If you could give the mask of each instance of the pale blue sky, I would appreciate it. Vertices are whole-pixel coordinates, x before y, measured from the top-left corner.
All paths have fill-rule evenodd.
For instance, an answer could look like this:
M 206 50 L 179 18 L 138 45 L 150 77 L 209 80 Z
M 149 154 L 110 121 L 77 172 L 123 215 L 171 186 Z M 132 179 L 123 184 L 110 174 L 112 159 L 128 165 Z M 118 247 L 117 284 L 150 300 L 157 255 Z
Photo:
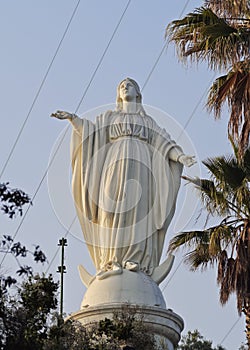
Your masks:
M 45 173 L 51 152 L 58 137 L 67 124 L 50 118 L 50 114 L 57 109 L 75 111 L 97 65 L 127 3 L 125 0 L 92 1 L 82 0 L 79 6 L 25 126 L 1 179 L 34 195 Z M 24 121 L 28 113 L 76 5 L 77 1 L 56 0 L 52 1 L 10 0 L 6 2 L 0 2 L 1 64 L 0 68 L 1 114 L 2 124 L 0 170 L 2 169 Z M 143 86 L 163 47 L 165 27 L 172 20 L 178 18 L 187 3 L 186 14 L 203 2 L 181 0 L 177 2 L 132 0 L 78 112 L 82 114 L 90 109 L 114 102 L 118 82 L 128 76 L 133 78 Z M 226 119 L 216 122 L 207 113 L 204 107 L 205 101 L 202 97 L 215 74 L 207 70 L 206 66 L 183 67 L 178 61 L 172 44 L 163 54 L 143 91 L 143 100 L 145 104 L 162 110 L 183 126 L 190 120 L 186 130 L 193 143 L 199 162 L 208 156 L 223 154 L 231 151 L 226 134 Z M 223 309 L 219 304 L 215 273 L 209 272 L 196 274 L 189 272 L 186 266 L 181 265 L 174 274 L 183 254 L 179 253 L 169 280 L 163 281 L 164 295 L 168 306 L 183 317 L 185 324 L 184 333 L 197 327 L 206 338 L 213 340 L 215 345 L 221 341 L 238 318 L 234 297 Z M 17 239 L 30 245 L 39 243 L 51 261 L 57 249 L 58 239 L 66 233 L 67 229 L 62 223 L 62 218 L 55 214 L 50 201 L 46 178 L 45 178 L 26 217 L 17 233 Z M 69 234 L 66 251 L 65 300 L 64 304 L 65 312 L 70 313 L 78 310 L 85 290 L 78 277 L 77 264 L 83 264 L 94 272 L 84 243 Z M 236 350 L 245 338 L 243 316 L 223 343 L 227 350 Z M 20 220 L 11 222 L 1 217 L 1 232 L 10 234 L 16 231 Z M 67 144 L 60 153 L 61 162 L 68 160 L 69 148 Z M 196 210 L 186 228 L 202 227 L 203 222 L 199 222 L 195 227 Z M 57 256 L 49 271 L 59 277 L 55 272 L 60 262 L 60 255 Z M 174 222 L 168 231 L 167 242 L 175 232 Z M 185 195 L 181 194 L 177 209 L 182 207 L 181 202 Z M 167 118 L 163 125 L 172 134 L 168 123 Z M 14 267 L 10 261 L 5 259 L 11 271 Z M 66 212 L 68 203 L 65 203 Z

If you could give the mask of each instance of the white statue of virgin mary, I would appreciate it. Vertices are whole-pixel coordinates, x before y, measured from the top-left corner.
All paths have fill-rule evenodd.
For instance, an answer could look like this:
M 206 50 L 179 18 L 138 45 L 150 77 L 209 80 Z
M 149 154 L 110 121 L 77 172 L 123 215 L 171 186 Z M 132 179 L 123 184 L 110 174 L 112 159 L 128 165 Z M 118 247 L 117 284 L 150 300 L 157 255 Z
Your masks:
M 142 98 L 138 84 L 133 79 L 127 78 L 118 85 L 117 94 L 117 107 L 115 111 L 109 111 L 97 117 L 94 123 L 88 120 L 67 112 L 58 111 L 51 116 L 61 119 L 68 119 L 72 125 L 71 157 L 72 163 L 72 188 L 77 213 L 85 240 L 92 259 L 97 270 L 97 278 L 102 279 L 114 274 L 122 273 L 123 269 L 128 269 L 134 271 L 142 271 L 150 276 L 154 276 L 154 272 L 159 266 L 166 231 L 174 214 L 177 194 L 179 189 L 183 165 L 190 166 L 195 163 L 194 157 L 185 155 L 180 147 L 174 142 L 166 131 L 158 126 L 154 120 L 145 112 L 142 106 Z

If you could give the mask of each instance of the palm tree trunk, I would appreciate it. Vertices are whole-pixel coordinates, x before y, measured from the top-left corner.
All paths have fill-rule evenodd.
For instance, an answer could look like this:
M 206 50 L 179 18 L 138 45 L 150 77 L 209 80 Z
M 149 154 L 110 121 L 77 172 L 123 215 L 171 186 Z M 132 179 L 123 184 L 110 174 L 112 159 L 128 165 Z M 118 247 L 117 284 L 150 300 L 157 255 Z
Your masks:
M 247 340 L 248 348 L 250 350 L 250 298 L 246 298 L 245 302 L 245 306 L 243 311 L 245 315 L 246 319 L 245 324 L 246 322 L 246 336 Z
M 248 348 L 250 350 L 250 280 L 249 276 L 250 270 L 250 223 L 248 219 L 247 230 L 246 229 L 247 236 L 246 242 L 247 244 L 247 256 L 248 260 L 247 269 L 247 296 L 245 299 L 246 309 L 245 307 L 246 323 L 246 333 Z

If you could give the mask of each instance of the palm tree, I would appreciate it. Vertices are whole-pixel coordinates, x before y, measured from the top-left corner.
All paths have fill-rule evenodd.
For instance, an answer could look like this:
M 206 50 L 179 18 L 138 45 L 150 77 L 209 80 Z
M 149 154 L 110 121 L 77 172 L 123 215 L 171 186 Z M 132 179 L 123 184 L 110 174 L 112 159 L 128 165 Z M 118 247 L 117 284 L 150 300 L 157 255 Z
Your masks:
M 206 0 L 204 6 L 197 9 L 180 20 L 171 21 L 166 30 L 166 38 L 176 44 L 177 53 L 180 59 L 185 62 L 189 59 L 196 62 L 207 61 L 209 69 L 216 70 L 226 70 L 226 74 L 220 77 L 213 83 L 208 97 L 207 106 L 209 110 L 214 112 L 216 118 L 220 117 L 222 108 L 225 102 L 228 104 L 230 111 L 230 117 L 228 125 L 228 133 L 239 145 L 239 156 L 241 157 L 247 148 L 250 131 L 250 117 L 249 113 L 250 95 L 250 8 L 248 0 L 237 1 L 231 0 Z
M 225 304 L 232 293 L 236 293 L 237 301 L 237 307 L 239 314 L 244 313 L 246 317 L 246 331 L 248 344 L 250 349 L 250 200 L 250 148 L 247 149 L 242 159 L 240 161 L 238 148 L 234 145 L 234 155 L 211 158 L 203 162 L 209 171 L 211 176 L 210 179 L 204 179 L 184 177 L 186 180 L 195 185 L 201 197 L 203 204 L 207 211 L 208 215 L 218 216 L 219 220 L 219 224 L 200 230 L 196 230 L 187 232 L 183 232 L 174 237 L 170 242 L 169 250 L 172 252 L 184 246 L 188 251 L 185 256 L 185 262 L 189 264 L 192 270 L 203 269 L 217 265 L 217 281 L 220 287 L 220 303 Z

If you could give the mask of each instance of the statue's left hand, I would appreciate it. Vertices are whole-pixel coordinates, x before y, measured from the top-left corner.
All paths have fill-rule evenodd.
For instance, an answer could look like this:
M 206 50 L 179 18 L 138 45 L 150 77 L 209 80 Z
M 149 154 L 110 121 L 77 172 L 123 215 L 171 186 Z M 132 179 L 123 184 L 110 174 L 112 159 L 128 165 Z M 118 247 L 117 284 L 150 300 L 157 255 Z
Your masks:
M 189 167 L 195 164 L 196 163 L 195 156 L 193 156 L 182 154 L 184 155 L 179 156 L 178 161 L 180 163 L 184 165 L 185 166 Z
M 61 120 L 65 120 L 66 119 L 71 120 L 76 116 L 72 113 L 71 113 L 63 111 L 57 110 L 59 111 L 55 111 L 57 112 L 51 114 L 51 117 L 54 117 Z

